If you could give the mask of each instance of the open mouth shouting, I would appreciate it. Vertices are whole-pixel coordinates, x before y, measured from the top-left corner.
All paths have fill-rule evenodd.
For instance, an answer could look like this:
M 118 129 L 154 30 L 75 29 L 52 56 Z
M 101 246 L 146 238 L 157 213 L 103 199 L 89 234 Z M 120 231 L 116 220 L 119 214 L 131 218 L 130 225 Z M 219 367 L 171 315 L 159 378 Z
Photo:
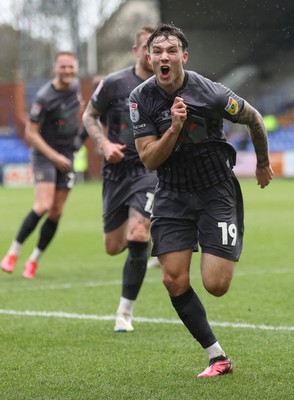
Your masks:
M 170 67 L 165 65 L 163 67 L 162 65 L 160 69 L 161 71 L 161 75 L 163 79 L 165 79 L 169 77 L 170 75 Z

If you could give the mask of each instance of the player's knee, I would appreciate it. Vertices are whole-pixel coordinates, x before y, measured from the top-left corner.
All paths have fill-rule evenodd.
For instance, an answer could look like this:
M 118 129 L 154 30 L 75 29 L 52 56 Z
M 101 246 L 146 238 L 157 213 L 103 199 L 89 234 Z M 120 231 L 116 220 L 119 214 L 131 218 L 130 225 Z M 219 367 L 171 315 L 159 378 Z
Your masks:
M 171 288 L 173 285 L 173 281 L 169 276 L 165 275 L 163 275 L 163 279 L 162 280 L 163 284 L 166 288 L 169 292 L 170 291 L 169 288 Z
M 106 241 L 105 244 L 105 250 L 108 255 L 113 256 L 114 256 L 120 253 L 124 250 L 125 250 L 126 247 L 127 246 L 119 242 L 110 242 Z
M 215 282 L 209 281 L 211 282 L 204 282 L 204 286 L 205 288 L 208 292 L 216 297 L 220 297 L 227 293 L 229 289 L 230 283 L 228 282 Z
M 105 246 L 106 253 L 111 256 L 117 255 L 118 253 L 117 248 L 113 246 Z
M 35 206 L 33 207 L 35 211 L 39 216 L 43 216 L 43 215 L 47 214 L 49 215 L 51 208 L 52 205 L 48 203 L 44 203 L 44 204 L 33 205 Z
M 170 296 L 176 296 L 183 293 L 189 286 L 189 280 L 188 280 L 181 276 L 176 276 L 169 274 L 164 273 L 163 276 L 163 283 L 167 290 Z
M 63 210 L 59 208 L 51 208 L 48 212 L 48 214 L 49 218 L 53 221 L 58 222 L 62 215 L 62 212 Z
M 145 242 L 149 241 L 150 237 L 149 227 L 148 225 L 140 224 L 142 225 L 137 224 L 130 228 L 128 234 L 128 239 L 132 241 L 141 242 Z
M 206 257 L 206 262 L 211 261 L 208 263 L 203 263 L 201 268 L 202 276 L 202 281 L 205 288 L 209 293 L 217 297 L 221 297 L 228 292 L 233 275 L 234 262 L 209 256 L 211 258 Z

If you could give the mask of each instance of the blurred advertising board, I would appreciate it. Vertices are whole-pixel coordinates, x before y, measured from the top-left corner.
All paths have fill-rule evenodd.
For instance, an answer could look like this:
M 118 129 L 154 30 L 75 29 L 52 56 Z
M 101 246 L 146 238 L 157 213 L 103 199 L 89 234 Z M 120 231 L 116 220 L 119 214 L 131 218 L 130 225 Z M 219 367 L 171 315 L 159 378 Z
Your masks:
M 33 177 L 31 164 L 6 164 L 3 168 L 3 185 L 9 187 L 16 187 L 31 186 L 33 183 Z

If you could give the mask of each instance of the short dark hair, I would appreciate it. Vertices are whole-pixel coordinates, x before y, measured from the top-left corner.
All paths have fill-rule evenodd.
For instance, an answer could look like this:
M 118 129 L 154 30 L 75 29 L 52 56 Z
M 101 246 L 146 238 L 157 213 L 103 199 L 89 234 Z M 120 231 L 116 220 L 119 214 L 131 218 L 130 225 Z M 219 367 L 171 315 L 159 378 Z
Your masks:
M 136 32 L 135 37 L 134 43 L 136 47 L 140 45 L 140 39 L 142 35 L 148 34 L 152 34 L 154 32 L 155 28 L 152 26 L 147 25 L 145 26 L 144 26 Z
M 55 61 L 57 60 L 59 56 L 69 56 L 74 58 L 77 59 L 77 57 L 76 53 L 75 53 L 71 51 L 58 51 L 55 56 Z
M 174 36 L 178 38 L 181 42 L 182 47 L 183 51 L 186 51 L 188 47 L 188 42 L 183 32 L 180 28 L 176 27 L 172 24 L 165 24 L 163 23 L 158 25 L 153 33 L 152 33 L 147 42 L 147 46 L 149 51 L 150 51 L 151 46 L 154 41 L 157 37 L 162 36 L 166 38 L 167 40 L 170 36 Z

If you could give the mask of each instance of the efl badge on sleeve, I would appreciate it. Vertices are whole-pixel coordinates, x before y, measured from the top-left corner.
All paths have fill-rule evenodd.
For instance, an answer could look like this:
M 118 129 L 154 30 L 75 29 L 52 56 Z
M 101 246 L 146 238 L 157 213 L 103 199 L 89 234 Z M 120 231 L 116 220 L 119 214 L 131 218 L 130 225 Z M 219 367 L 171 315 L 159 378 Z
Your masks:
M 132 122 L 135 123 L 139 121 L 139 114 L 138 107 L 137 103 L 130 103 L 130 117 Z
M 236 115 L 238 111 L 238 102 L 234 99 L 231 97 L 230 96 L 227 104 L 225 108 L 225 109 L 228 113 L 232 115 Z
M 31 111 L 31 115 L 34 117 L 38 117 L 40 114 L 42 110 L 42 105 L 39 103 L 35 102 L 32 104 Z

